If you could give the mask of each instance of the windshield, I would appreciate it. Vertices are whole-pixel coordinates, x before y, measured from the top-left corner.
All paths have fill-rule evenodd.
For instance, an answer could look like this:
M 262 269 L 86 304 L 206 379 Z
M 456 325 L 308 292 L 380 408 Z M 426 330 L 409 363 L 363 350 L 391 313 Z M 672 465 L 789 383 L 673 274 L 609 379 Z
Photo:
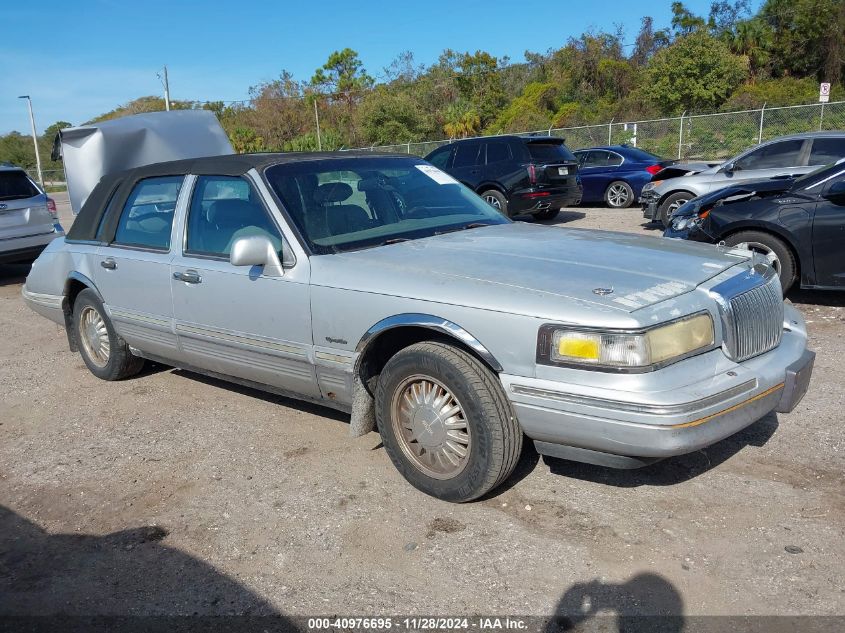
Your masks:
M 17 170 L 11 170 L 7 171 L 0 171 L 0 200 L 13 200 L 30 198 L 40 194 L 39 190 L 35 187 L 23 171 Z
M 325 254 L 432 236 L 441 232 L 473 228 L 480 225 L 502 224 L 510 222 L 474 193 L 438 169 L 416 158 L 386 157 L 352 157 L 298 162 L 269 167 L 265 173 L 268 182 L 282 202 L 300 233 L 315 254 Z

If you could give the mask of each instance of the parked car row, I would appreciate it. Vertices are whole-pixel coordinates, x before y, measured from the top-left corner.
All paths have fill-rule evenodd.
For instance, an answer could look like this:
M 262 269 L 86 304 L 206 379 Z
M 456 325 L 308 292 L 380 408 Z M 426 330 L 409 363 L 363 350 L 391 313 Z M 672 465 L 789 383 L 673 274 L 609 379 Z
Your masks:
M 432 157 L 454 176 L 416 157 L 363 152 L 192 156 L 195 145 L 157 133 L 138 138 L 137 148 L 126 145 L 127 117 L 61 133 L 96 140 L 63 157 L 82 207 L 67 236 L 53 241 L 35 262 L 21 293 L 31 309 L 64 327 L 70 344 L 93 374 L 108 381 L 131 377 L 150 359 L 351 412 L 352 435 L 377 431 L 392 462 L 413 487 L 454 503 L 476 499 L 507 480 L 526 441 L 543 454 L 615 468 L 633 468 L 701 449 L 741 430 L 771 411 L 790 412 L 807 392 L 814 362 L 801 313 L 784 302 L 775 268 L 746 251 L 603 231 L 573 231 L 509 221 L 503 214 L 544 211 L 581 198 L 576 159 L 559 140 L 514 137 L 456 143 Z M 143 114 L 145 125 L 162 128 L 174 116 L 201 135 L 212 129 L 206 111 Z M 507 196 L 496 210 L 475 194 L 495 191 Z M 171 159 L 181 151 L 187 160 L 155 162 L 156 154 Z M 486 179 L 501 162 L 501 180 Z M 471 190 L 454 179 L 464 172 Z M 510 185 L 503 191 L 489 187 L 502 181 Z

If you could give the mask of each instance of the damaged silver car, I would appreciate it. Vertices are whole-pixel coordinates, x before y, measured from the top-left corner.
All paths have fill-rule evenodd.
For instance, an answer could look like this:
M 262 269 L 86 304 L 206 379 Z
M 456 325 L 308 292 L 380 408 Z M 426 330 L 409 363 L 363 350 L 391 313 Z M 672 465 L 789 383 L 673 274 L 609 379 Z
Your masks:
M 353 436 L 377 430 L 393 463 L 410 483 L 430 495 L 456 503 L 476 499 L 502 483 L 514 469 L 525 440 L 545 455 L 627 469 L 703 448 L 739 431 L 773 410 L 788 412 L 803 398 L 814 365 L 801 315 L 782 301 L 778 275 L 748 252 L 654 238 L 511 222 L 446 174 L 414 156 L 345 153 L 226 155 L 147 164 L 102 173 L 66 237 L 55 240 L 37 260 L 22 292 L 29 307 L 66 328 L 68 341 L 95 375 L 107 380 L 128 378 L 150 359 L 351 412 Z

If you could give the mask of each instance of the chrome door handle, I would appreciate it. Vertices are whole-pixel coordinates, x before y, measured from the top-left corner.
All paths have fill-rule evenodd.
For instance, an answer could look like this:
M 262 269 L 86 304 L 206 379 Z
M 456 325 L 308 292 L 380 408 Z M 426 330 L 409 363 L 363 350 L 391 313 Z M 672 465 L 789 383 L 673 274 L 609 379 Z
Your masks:
M 99 263 L 104 269 L 113 270 L 117 268 L 116 263 L 114 259 L 109 257 Z
M 202 279 L 198 272 L 193 270 L 189 270 L 182 272 L 174 272 L 173 277 L 174 279 L 188 283 L 196 284 L 201 283 Z

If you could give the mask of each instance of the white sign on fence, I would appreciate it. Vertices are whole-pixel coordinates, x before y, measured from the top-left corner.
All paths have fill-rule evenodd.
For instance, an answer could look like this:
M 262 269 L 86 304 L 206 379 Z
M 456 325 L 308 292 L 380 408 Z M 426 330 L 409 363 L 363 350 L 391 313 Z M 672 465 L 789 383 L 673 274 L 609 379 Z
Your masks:
M 819 98 L 819 102 L 824 103 L 830 102 L 829 101 L 831 85 L 830 83 L 821 83 L 820 85 Z

